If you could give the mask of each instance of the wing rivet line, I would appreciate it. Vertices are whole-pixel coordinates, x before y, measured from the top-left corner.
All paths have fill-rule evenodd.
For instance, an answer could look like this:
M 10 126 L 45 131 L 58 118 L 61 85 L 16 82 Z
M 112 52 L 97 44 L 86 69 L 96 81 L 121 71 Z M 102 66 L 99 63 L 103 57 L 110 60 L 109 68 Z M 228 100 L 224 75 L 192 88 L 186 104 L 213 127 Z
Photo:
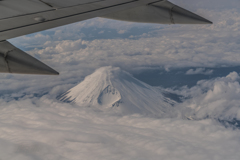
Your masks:
M 52 8 L 56 10 L 58 9 L 49 3 L 42 1 L 44 0 L 39 0 L 39 1 Z

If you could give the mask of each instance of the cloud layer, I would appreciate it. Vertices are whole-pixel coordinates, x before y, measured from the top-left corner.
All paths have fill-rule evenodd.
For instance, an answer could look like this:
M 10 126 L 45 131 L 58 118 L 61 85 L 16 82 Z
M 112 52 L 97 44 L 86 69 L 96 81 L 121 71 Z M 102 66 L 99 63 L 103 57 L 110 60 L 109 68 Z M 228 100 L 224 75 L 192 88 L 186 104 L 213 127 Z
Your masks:
M 40 99 L 35 98 L 31 99 L 26 98 L 18 101 L 5 102 L 1 99 L 0 112 L 0 153 L 2 159 L 20 160 L 45 159 L 58 160 L 65 159 L 74 160 L 80 157 L 83 159 L 105 159 L 103 160 L 114 159 L 150 159 L 154 160 L 161 159 L 178 159 L 189 160 L 194 159 L 198 160 L 207 159 L 236 159 L 240 156 L 239 153 L 240 142 L 236 139 L 240 139 L 240 134 L 238 130 L 227 129 L 211 120 L 193 121 L 189 121 L 175 118 L 171 119 L 159 119 L 144 117 L 140 115 L 123 116 L 123 117 L 109 113 L 105 113 L 94 111 L 89 108 L 76 107 L 66 104 L 62 104 L 44 96 Z
M 182 95 L 186 98 L 183 102 L 176 105 L 174 112 L 178 111 L 179 116 L 192 119 L 201 119 L 210 118 L 231 121 L 234 119 L 240 120 L 240 100 L 239 102 L 240 96 L 240 86 L 239 82 L 240 80 L 239 74 L 235 72 L 231 72 L 230 74 L 225 77 L 220 77 L 215 79 L 207 80 L 202 80 L 197 83 L 197 85 L 191 88 L 183 87 L 179 90 L 172 91 L 178 94 Z M 172 89 L 166 89 L 170 91 Z

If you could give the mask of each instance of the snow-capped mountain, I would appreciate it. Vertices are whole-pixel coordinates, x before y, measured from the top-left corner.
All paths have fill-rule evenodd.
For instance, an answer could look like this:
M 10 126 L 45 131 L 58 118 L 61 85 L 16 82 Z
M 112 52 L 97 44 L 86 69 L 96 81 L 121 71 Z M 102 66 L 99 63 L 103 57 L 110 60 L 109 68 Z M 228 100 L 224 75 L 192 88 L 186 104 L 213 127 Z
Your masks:
M 144 114 L 150 114 L 161 115 L 167 111 L 171 110 L 173 101 L 165 97 L 161 94 L 160 90 L 136 79 L 130 74 L 124 71 L 119 68 L 109 66 L 98 69 L 92 74 L 86 77 L 84 81 L 79 84 L 68 91 L 60 97 L 60 100 L 65 101 L 72 102 L 80 106 L 86 106 L 95 107 L 101 110 L 108 110 L 110 109 L 120 113 L 129 114 L 137 113 Z

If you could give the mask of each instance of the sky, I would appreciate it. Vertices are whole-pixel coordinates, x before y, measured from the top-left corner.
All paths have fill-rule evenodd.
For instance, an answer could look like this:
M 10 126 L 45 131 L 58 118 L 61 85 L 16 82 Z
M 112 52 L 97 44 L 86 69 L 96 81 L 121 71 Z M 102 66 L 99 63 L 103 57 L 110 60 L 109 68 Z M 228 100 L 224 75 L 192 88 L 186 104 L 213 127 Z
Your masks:
M 186 76 L 201 75 L 210 76 L 216 72 L 214 68 L 222 68 L 240 66 L 240 10 L 239 0 L 226 1 L 222 0 L 174 0 L 170 1 L 213 21 L 213 25 L 167 25 L 135 23 L 96 18 L 24 36 L 9 40 L 11 43 L 47 64 L 61 73 L 59 76 L 21 75 L 7 74 L 0 74 L 0 154 L 2 159 L 34 160 L 43 159 L 53 160 L 58 159 L 97 159 L 193 159 L 239 159 L 240 133 L 238 129 L 221 125 L 216 119 L 228 121 L 240 120 L 239 98 L 240 88 L 239 82 L 240 78 L 239 71 L 233 70 L 226 74 L 199 81 L 191 87 L 187 86 L 161 88 L 162 90 L 183 96 L 182 103 L 177 104 L 171 118 L 160 118 L 148 117 L 138 114 L 119 116 L 108 113 L 97 112 L 88 108 L 65 103 L 59 101 L 55 98 L 83 80 L 86 76 L 92 73 L 97 69 L 104 66 L 115 66 L 133 74 L 154 69 L 160 69 L 168 73 L 177 69 L 185 69 L 182 74 Z

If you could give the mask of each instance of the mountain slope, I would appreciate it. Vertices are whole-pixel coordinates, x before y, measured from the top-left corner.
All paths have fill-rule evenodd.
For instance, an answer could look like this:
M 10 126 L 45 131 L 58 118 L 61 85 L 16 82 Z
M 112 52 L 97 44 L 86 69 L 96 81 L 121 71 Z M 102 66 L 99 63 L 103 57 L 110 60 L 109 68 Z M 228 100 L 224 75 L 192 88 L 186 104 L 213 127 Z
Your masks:
M 150 114 L 161 115 L 170 110 L 173 107 L 169 104 L 175 103 L 162 95 L 158 89 L 138 80 L 128 73 L 123 71 L 119 68 L 113 67 L 107 66 L 109 67 L 103 67 L 97 70 L 92 74 L 86 77 L 84 81 L 79 84 L 71 89 L 61 96 L 60 100 L 65 101 L 73 102 L 80 106 L 88 106 L 95 107 L 101 110 L 111 109 L 117 112 L 128 114 L 138 113 L 143 114 Z

